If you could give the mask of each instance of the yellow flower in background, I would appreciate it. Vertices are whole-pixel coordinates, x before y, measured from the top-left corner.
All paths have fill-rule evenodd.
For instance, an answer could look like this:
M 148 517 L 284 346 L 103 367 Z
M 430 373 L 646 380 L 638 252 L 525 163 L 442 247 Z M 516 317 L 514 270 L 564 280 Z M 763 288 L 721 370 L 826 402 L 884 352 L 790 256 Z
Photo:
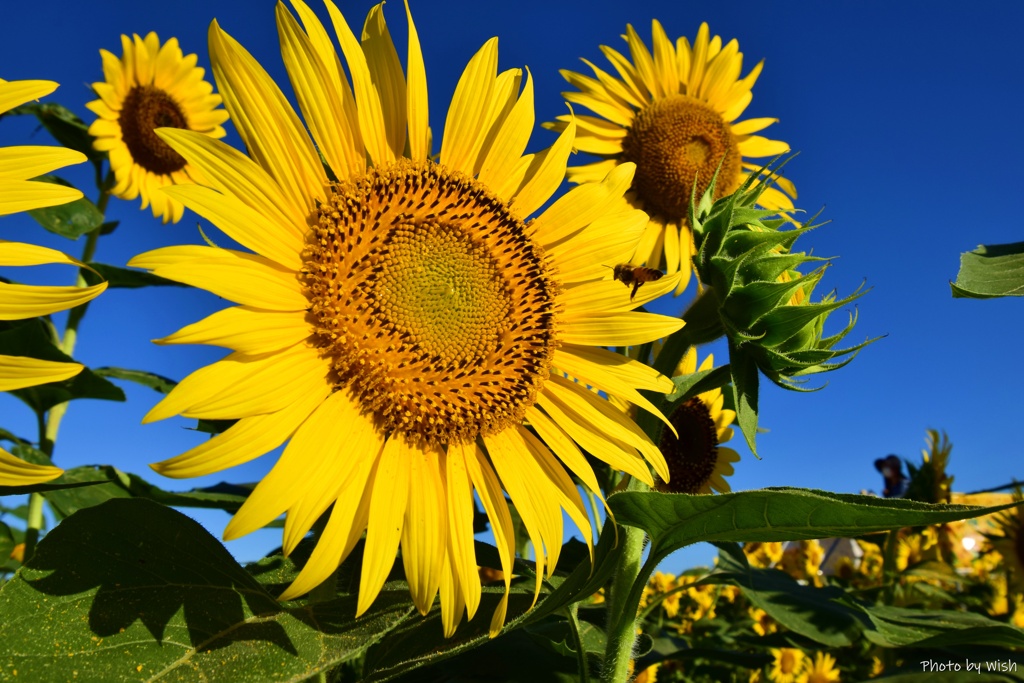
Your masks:
M 1019 594 L 1024 593 L 1024 517 L 1021 513 L 1021 507 L 1017 506 L 997 515 L 995 523 L 996 533 L 988 537 L 990 543 L 996 554 L 1001 555 L 1003 559 L 1003 566 L 1006 573 L 1008 592 Z M 1020 500 L 1019 495 L 1015 495 L 1015 500 Z
M 79 152 L 55 146 L 13 146 L 0 149 L 0 216 L 63 204 L 81 198 L 82 192 L 66 186 L 29 180 L 57 169 L 86 161 L 86 157 Z M 90 287 L 54 286 L 33 286 L 0 281 L 0 321 L 12 321 L 46 315 L 78 306 L 98 296 L 106 287 L 106 282 Z M 84 367 L 78 363 L 57 362 L 19 356 L 0 355 L 0 391 L 9 391 L 72 378 Z M 0 240 L 0 266 L 31 266 L 51 264 L 82 266 L 80 262 L 58 251 L 30 244 Z M 54 479 L 63 472 L 60 468 L 26 463 L 0 448 L 0 486 L 16 486 L 40 483 Z M 51 93 L 58 87 L 56 83 L 42 80 L 0 81 L 0 114 Z
M 734 473 L 733 464 L 741 459 L 736 451 L 722 445 L 732 439 L 735 412 L 724 408 L 724 397 L 719 387 L 689 399 L 674 409 L 669 419 L 678 436 L 670 430 L 663 430 L 659 446 L 668 464 L 671 479 L 659 483 L 659 488 L 676 493 L 728 493 L 731 488 L 726 478 Z M 697 371 L 695 348 L 691 347 L 681 360 L 675 374 L 679 376 L 690 375 Z M 714 356 L 709 353 L 698 369 L 704 371 L 714 367 Z
M 750 564 L 755 567 L 762 568 L 770 568 L 781 561 L 784 553 L 782 542 L 748 542 L 743 544 L 743 550 Z
M 763 610 L 752 606 L 748 608 L 748 615 L 753 621 L 752 629 L 757 634 L 761 636 L 777 632 L 778 624 Z
M 813 662 L 808 660 L 803 671 L 797 679 L 797 683 L 832 683 L 840 681 L 840 671 L 835 668 L 836 662 L 835 658 L 823 652 L 816 652 Z
M 583 59 L 595 76 L 562 70 L 563 77 L 579 91 L 562 93 L 568 101 L 588 108 L 598 116 L 577 116 L 576 148 L 601 158 L 598 162 L 568 169 L 568 179 L 578 183 L 598 181 L 619 164 L 633 161 L 637 166 L 629 198 L 650 215 L 649 227 L 630 262 L 684 273 L 676 292 L 681 294 L 689 279 L 694 244 L 688 216 L 691 195 L 701 198 L 721 163 L 714 199 L 730 194 L 763 165 L 746 159 L 776 156 L 789 150 L 787 143 L 755 135 L 778 120 L 770 117 L 737 121 L 752 99 L 752 87 L 760 74 L 763 62 L 741 78 L 743 56 L 735 39 L 723 45 L 720 36 L 711 37 L 707 23 L 702 24 L 692 45 L 684 36 L 673 45 L 658 20 L 652 22 L 654 55 L 630 25 L 624 37 L 629 47 L 629 57 L 605 45 L 599 48 L 615 69 L 614 75 Z M 792 211 L 796 190 L 790 181 L 777 177 L 778 187 L 767 187 L 759 200 L 763 207 Z M 548 126 L 560 130 L 568 125 L 569 117 L 563 116 Z
M 601 182 L 574 189 L 526 224 L 561 184 L 575 129 L 571 123 L 549 150 L 523 157 L 534 124 L 532 79 L 518 69 L 497 73 L 497 39 L 490 40 L 472 57 L 455 90 L 436 163 L 432 159 L 426 81 L 418 37 L 408 9 L 408 65 L 404 74 L 379 4 L 369 11 L 360 42 L 332 1 L 326 5 L 353 82 L 350 87 L 326 29 L 302 0 L 292 1 L 305 29 L 281 3 L 276 12 L 284 60 L 312 139 L 280 90 L 258 63 L 214 21 L 210 29 L 211 61 L 219 89 L 249 153 L 249 157 L 207 136 L 184 130 L 160 129 L 159 135 L 202 173 L 205 185 L 172 186 L 164 191 L 209 220 L 252 253 L 202 246 L 170 247 L 138 256 L 131 263 L 167 278 L 208 290 L 237 304 L 170 336 L 163 343 L 205 343 L 231 348 L 231 355 L 188 376 L 144 418 L 147 422 L 174 416 L 239 419 L 235 426 L 184 454 L 153 466 L 171 477 L 196 477 L 247 462 L 291 439 L 272 471 L 261 481 L 224 531 L 228 540 L 250 533 L 286 513 L 283 548 L 289 554 L 322 514 L 334 507 L 311 556 L 282 599 L 298 598 L 328 578 L 366 531 L 357 613 L 364 614 L 381 590 L 399 549 L 414 603 L 426 615 L 439 591 L 445 633 L 454 633 L 464 610 L 473 618 L 481 593 L 473 542 L 474 490 L 488 515 L 500 556 L 506 593 L 491 620 L 492 635 L 503 627 L 513 566 L 513 529 L 505 494 L 514 502 L 533 546 L 537 565 L 536 592 L 553 571 L 563 540 L 563 509 L 590 540 L 590 519 L 569 472 L 600 496 L 595 475 L 582 450 L 653 485 L 649 464 L 664 478 L 668 468 L 656 447 L 631 420 L 587 385 L 647 407 L 637 389 L 671 392 L 671 380 L 604 347 L 634 345 L 665 336 L 681 327 L 681 320 L 631 310 L 675 287 L 678 276 L 648 284 L 631 302 L 628 289 L 608 278 L 605 264 L 626 261 L 646 227 L 646 216 L 623 200 L 634 168 L 622 165 Z
M 204 69 L 196 66 L 196 54 L 184 56 L 175 37 L 161 45 L 156 33 L 151 32 L 144 38 L 121 35 L 123 56 L 119 59 L 107 50 L 100 50 L 105 81 L 92 84 L 98 99 L 85 105 L 99 117 L 89 128 L 96 150 L 108 152 L 111 168 L 117 181 L 111 192 L 120 199 L 133 200 L 141 195 L 141 209 L 151 205 L 153 214 L 165 223 L 179 221 L 184 213 L 181 202 L 159 191 L 162 187 L 195 181 L 195 169 L 155 133 L 156 128 L 170 127 L 193 131 L 219 139 L 226 134 L 222 125 L 228 118 L 228 112 L 219 108 L 221 98 L 204 78 Z
M 798 674 L 802 670 L 806 656 L 800 649 L 786 648 L 777 649 L 773 648 L 769 650 L 774 658 L 768 673 L 768 680 L 777 683 L 794 683 Z

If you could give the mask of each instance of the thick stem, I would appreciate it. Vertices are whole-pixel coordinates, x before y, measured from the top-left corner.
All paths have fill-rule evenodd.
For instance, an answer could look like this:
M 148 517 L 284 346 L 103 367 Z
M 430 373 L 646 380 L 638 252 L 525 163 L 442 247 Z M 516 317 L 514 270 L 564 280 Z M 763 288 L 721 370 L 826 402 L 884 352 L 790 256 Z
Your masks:
M 608 629 L 602 682 L 607 683 L 625 683 L 629 677 L 629 668 L 636 638 L 636 617 L 646 577 L 641 577 L 641 560 L 645 542 L 645 532 L 635 527 L 621 527 L 619 531 L 621 550 L 608 594 Z M 626 489 L 638 491 L 649 490 L 646 484 L 633 477 Z

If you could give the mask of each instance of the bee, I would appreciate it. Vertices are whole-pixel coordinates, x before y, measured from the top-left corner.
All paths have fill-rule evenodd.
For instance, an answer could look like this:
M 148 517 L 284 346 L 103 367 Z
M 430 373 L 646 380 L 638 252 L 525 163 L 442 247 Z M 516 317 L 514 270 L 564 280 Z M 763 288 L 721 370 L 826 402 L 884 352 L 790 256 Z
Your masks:
M 643 283 L 657 281 L 665 274 L 659 270 L 651 268 L 626 264 L 615 265 L 613 272 L 613 278 L 627 285 L 632 285 L 632 289 L 630 300 L 632 301 L 636 294 L 639 288 Z

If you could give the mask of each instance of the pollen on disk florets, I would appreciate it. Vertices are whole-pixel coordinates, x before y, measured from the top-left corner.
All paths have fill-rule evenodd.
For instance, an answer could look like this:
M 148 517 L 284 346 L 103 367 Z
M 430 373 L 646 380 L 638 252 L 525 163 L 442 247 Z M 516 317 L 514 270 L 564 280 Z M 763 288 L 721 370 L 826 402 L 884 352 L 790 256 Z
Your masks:
M 505 203 L 475 181 L 430 162 L 403 161 L 371 170 L 359 179 L 333 186 L 325 203 L 320 206 L 305 258 L 303 277 L 317 343 L 332 365 L 332 380 L 338 388 L 348 387 L 368 411 L 376 415 L 385 429 L 444 443 L 496 432 L 522 420 L 547 374 L 557 342 L 554 331 L 556 286 L 538 246 L 528 237 L 524 223 Z
M 669 418 L 678 433 L 678 438 L 668 430 L 663 431 L 659 447 L 668 465 L 670 477 L 668 482 L 659 482 L 658 489 L 678 493 L 697 493 L 704 490 L 714 472 L 718 459 L 718 436 L 716 425 L 708 407 L 700 398 L 695 397 L 684 402 L 673 411 Z
M 742 157 L 729 124 L 710 106 L 686 95 L 676 94 L 653 102 L 638 113 L 623 142 L 623 158 L 637 164 L 633 185 L 645 206 L 670 219 L 686 219 L 695 180 L 697 184 L 695 197 L 702 197 L 721 162 L 714 199 L 719 199 L 735 190 L 741 177 Z
M 136 85 L 125 96 L 118 119 L 124 141 L 135 163 L 156 174 L 166 175 L 185 168 L 186 160 L 155 134 L 155 129 L 163 127 L 188 128 L 188 122 L 179 104 L 165 91 L 157 87 Z

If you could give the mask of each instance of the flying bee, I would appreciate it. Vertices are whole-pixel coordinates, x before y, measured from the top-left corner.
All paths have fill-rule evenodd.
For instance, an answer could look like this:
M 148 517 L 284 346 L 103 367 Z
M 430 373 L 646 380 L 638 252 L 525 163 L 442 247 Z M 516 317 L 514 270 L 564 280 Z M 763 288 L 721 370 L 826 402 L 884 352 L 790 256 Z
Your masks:
M 628 264 L 621 264 L 615 266 L 613 270 L 613 278 L 627 285 L 632 285 L 632 289 L 630 299 L 632 301 L 636 294 L 639 288 L 643 283 L 656 281 L 663 277 L 664 273 L 656 269 Z

